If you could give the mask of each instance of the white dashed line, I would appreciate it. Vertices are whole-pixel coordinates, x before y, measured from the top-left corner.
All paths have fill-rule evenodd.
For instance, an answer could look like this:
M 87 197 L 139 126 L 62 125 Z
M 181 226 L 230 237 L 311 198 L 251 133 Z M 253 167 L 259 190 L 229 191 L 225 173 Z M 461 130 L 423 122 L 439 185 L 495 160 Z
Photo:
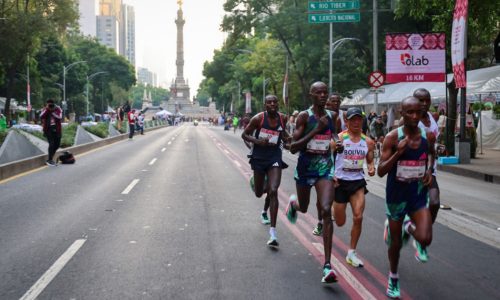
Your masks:
M 157 158 L 153 158 L 149 163 L 149 165 L 152 165 L 156 162 Z
M 169 141 L 168 144 L 169 146 L 171 143 L 171 141 Z
M 167 149 L 165 148 L 163 148 L 162 147 L 161 152 L 163 152 Z
M 241 168 L 241 165 L 238 161 L 234 160 L 233 161 L 236 165 L 237 167 Z
M 138 179 L 134 179 L 122 192 L 121 194 L 128 194 L 140 180 Z
M 359 281 L 338 259 L 331 255 L 332 264 L 342 276 L 345 281 L 355 289 L 362 299 L 371 299 L 376 300 L 375 296 L 370 293 Z M 324 255 L 323 244 L 317 243 L 312 243 L 314 247 Z
M 225 148 L 224 151 L 225 153 L 229 154 L 229 150 L 228 152 Z
M 22 300 L 35 299 L 47 286 L 63 268 L 76 253 L 86 241 L 86 239 L 78 239 L 57 259 L 54 263 L 39 279 L 20 299 Z

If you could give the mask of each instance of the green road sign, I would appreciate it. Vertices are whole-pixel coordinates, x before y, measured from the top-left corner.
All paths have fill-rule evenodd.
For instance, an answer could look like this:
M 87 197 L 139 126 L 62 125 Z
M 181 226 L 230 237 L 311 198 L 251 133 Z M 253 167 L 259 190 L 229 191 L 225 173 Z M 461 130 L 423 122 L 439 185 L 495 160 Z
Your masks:
M 348 10 L 359 9 L 360 7 L 359 0 L 356 0 L 352 1 L 335 1 L 321 2 L 317 2 L 309 1 L 308 4 L 308 10 L 311 11 L 315 11 L 330 10 L 334 11 L 339 10 Z
M 308 17 L 309 23 L 332 23 L 353 22 L 359 22 L 360 20 L 360 14 L 361 13 L 358 12 L 354 13 L 346 13 L 324 14 L 309 14 Z

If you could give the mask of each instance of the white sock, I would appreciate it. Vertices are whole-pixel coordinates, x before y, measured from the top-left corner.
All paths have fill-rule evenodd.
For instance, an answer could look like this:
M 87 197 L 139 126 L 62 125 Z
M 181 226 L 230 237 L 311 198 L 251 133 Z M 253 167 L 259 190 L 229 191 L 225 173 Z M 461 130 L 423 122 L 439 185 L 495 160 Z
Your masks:
M 263 210 L 262 209 L 262 214 L 267 214 L 267 211 Z
M 398 273 L 395 273 L 389 272 L 389 277 L 391 278 L 398 279 L 399 277 Z
M 414 231 L 415 228 L 412 223 L 413 222 L 407 222 L 405 225 L 404 230 L 409 234 L 410 234 L 409 227 L 410 229 L 410 225 Z
M 274 227 L 270 227 L 270 228 L 269 232 L 272 239 L 277 239 L 277 235 L 276 228 Z
M 349 249 L 348 252 L 348 256 L 352 255 L 353 252 L 355 252 L 355 249 Z
M 323 220 L 319 220 L 318 222 L 319 224 L 323 224 Z

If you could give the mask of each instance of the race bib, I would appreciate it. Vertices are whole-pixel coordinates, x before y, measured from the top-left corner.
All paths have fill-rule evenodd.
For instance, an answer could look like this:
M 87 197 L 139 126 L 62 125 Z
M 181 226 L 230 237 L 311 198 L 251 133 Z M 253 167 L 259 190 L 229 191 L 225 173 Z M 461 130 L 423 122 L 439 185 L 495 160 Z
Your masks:
M 270 144 L 274 144 L 275 145 L 278 143 L 278 139 L 280 134 L 280 132 L 262 128 L 259 133 L 259 135 L 258 139 L 265 139 L 267 138 Z
M 365 157 L 360 155 L 347 155 L 349 156 L 344 156 L 342 164 L 343 164 L 342 169 L 347 172 L 359 172 L 363 170 L 364 160 Z
M 424 177 L 426 168 L 426 160 L 402 160 L 397 162 L 397 167 L 396 178 L 398 181 L 409 182 L 415 181 L 420 179 Z
M 316 135 L 308 142 L 307 147 L 307 152 L 319 154 L 324 154 L 328 152 L 330 145 L 330 143 L 331 135 L 323 135 L 317 134 L 319 135 Z

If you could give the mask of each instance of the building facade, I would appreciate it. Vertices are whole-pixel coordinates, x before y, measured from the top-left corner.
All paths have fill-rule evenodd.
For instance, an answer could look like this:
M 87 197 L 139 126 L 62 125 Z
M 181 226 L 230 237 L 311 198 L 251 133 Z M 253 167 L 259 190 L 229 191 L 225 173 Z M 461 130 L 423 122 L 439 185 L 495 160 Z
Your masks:
M 78 3 L 80 17 L 79 21 L 80 31 L 86 36 L 96 37 L 97 29 L 97 20 L 96 18 L 99 12 L 99 0 L 79 0 Z

